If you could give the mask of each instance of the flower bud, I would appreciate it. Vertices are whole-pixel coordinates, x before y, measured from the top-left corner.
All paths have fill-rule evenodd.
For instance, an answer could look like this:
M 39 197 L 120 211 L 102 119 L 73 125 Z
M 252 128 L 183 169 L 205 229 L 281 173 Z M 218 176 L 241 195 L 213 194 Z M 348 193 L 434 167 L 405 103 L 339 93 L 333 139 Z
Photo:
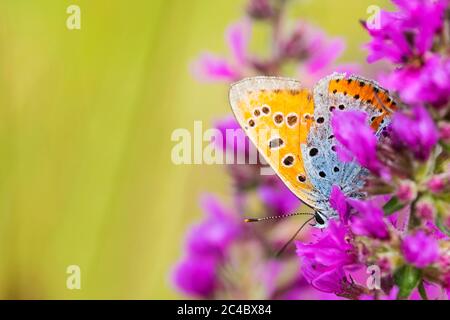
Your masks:
M 450 123 L 448 122 L 442 122 L 438 124 L 439 130 L 440 139 L 441 139 L 446 142 L 450 142 Z
M 435 214 L 436 214 L 436 210 L 434 206 L 430 201 L 426 200 L 420 200 L 416 205 L 416 215 L 421 219 L 430 221 L 434 220 Z
M 446 183 L 445 178 L 437 175 L 435 176 L 434 176 L 427 182 L 427 186 L 432 193 L 439 193 L 443 191 L 445 187 Z
M 399 200 L 404 203 L 408 203 L 415 199 L 417 196 L 417 188 L 413 181 L 407 180 L 403 180 L 400 184 L 397 190 L 396 194 Z
M 377 261 L 377 265 L 379 266 L 382 273 L 390 273 L 392 270 L 392 263 L 388 257 L 382 257 Z
M 252 0 L 248 3 L 247 8 L 247 14 L 251 17 L 256 20 L 262 20 L 271 18 L 273 16 L 274 12 L 269 0 Z

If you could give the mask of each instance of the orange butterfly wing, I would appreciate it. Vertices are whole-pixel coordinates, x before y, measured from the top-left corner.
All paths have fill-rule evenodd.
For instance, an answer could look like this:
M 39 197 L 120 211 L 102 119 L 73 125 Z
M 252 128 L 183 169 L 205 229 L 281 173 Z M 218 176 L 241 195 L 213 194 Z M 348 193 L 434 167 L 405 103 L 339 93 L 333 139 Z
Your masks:
M 381 87 L 374 81 L 353 75 L 351 76 L 346 76 L 343 74 L 334 74 L 322 80 L 323 81 L 327 81 L 328 87 L 328 95 L 332 101 L 334 96 L 341 96 L 352 98 L 359 101 L 362 109 L 367 109 L 366 111 L 370 114 L 374 114 L 370 120 L 371 126 L 376 132 L 386 120 L 389 120 L 393 112 L 397 109 L 397 105 L 393 98 L 390 96 L 389 92 Z
M 270 77 L 255 77 L 240 81 L 232 86 L 230 90 L 230 102 L 234 113 L 239 123 L 259 151 L 281 179 L 294 194 L 309 206 L 314 207 L 314 197 L 310 195 L 313 187 L 306 177 L 302 154 L 300 145 L 306 143 L 309 130 L 313 120 L 314 108 L 313 96 L 310 91 L 301 87 L 300 82 L 291 79 Z

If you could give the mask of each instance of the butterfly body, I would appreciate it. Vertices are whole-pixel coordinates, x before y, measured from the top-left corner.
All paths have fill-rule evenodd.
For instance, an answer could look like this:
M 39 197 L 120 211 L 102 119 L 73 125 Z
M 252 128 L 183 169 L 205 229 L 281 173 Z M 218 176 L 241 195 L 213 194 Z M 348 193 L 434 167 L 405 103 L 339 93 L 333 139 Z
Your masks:
M 319 81 L 312 92 L 302 87 L 298 81 L 284 78 L 266 77 L 258 77 L 246 79 L 232 86 L 230 93 L 230 100 L 233 111 L 240 124 L 259 151 L 291 191 L 306 204 L 314 209 L 320 218 L 316 220 L 316 226 L 320 228 L 326 227 L 328 220 L 337 217 L 337 212 L 330 206 L 329 197 L 333 185 L 338 185 L 346 196 L 356 198 L 365 196 L 360 190 L 369 171 L 354 162 L 341 162 L 336 152 L 336 142 L 331 125 L 333 112 L 352 110 L 366 111 L 376 135 L 380 136 L 383 129 L 389 124 L 391 112 L 395 109 L 395 103 L 388 93 L 375 82 L 359 77 L 335 73 Z M 323 220 L 322 224 L 317 220 Z

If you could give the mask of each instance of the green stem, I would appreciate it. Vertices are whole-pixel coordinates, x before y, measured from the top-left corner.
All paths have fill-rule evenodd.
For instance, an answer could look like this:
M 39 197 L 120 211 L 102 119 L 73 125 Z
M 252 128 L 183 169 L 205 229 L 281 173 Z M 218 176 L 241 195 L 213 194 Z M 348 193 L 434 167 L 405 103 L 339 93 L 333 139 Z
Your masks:
M 423 301 L 424 300 L 428 300 L 428 297 L 425 289 L 423 280 L 421 280 L 418 286 L 418 290 L 420 295 Z

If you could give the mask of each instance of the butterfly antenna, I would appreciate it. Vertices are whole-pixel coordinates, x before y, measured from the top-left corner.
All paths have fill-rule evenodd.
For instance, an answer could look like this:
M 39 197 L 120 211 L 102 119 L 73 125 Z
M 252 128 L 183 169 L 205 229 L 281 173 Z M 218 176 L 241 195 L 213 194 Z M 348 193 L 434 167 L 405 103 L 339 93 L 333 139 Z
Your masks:
M 310 213 L 291 213 L 293 214 L 288 214 L 282 215 L 265 217 L 261 218 L 248 218 L 243 221 L 247 223 L 252 222 L 257 222 L 271 220 L 275 220 L 289 217 L 301 215 L 307 215 L 314 216 L 314 214 Z
M 314 219 L 314 215 L 313 217 L 304 222 L 301 226 L 295 233 L 284 245 L 277 253 L 276 256 L 277 258 L 281 256 L 281 255 L 289 245 L 291 243 L 292 243 L 300 232 L 310 221 Z

